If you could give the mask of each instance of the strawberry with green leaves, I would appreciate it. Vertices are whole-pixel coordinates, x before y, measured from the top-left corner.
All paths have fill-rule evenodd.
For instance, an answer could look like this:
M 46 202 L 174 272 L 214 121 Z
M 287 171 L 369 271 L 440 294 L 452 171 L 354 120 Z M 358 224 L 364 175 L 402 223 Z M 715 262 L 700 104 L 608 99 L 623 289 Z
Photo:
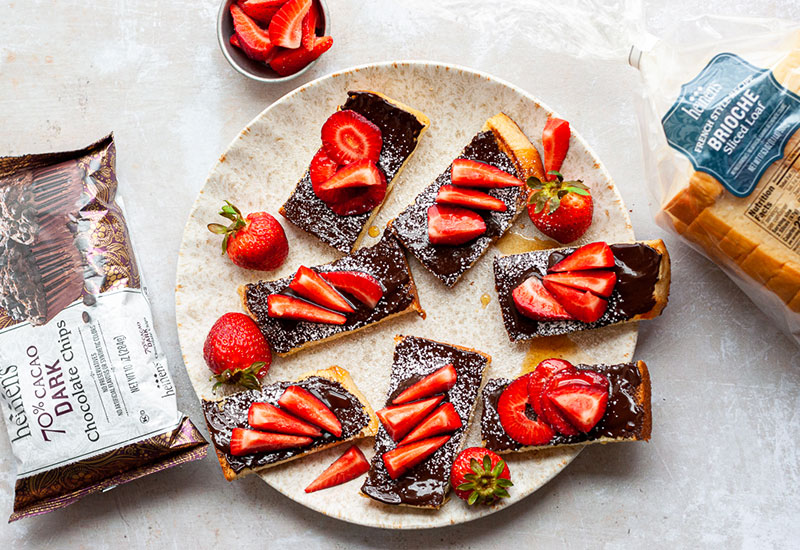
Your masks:
M 534 176 L 528 179 L 527 184 L 531 191 L 528 203 L 528 213 L 533 223 L 542 233 L 555 240 L 565 244 L 575 241 L 587 231 L 592 222 L 593 210 L 593 201 L 590 188 L 580 181 L 564 181 L 563 176 L 558 172 L 552 170 L 549 174 L 555 175 L 556 180 L 543 182 Z
M 451 471 L 451 484 L 457 496 L 466 501 L 469 505 L 478 504 L 493 504 L 502 498 L 509 497 L 508 488 L 512 486 L 509 468 L 499 455 L 482 447 L 471 447 L 461 452 L 454 462 Z
M 271 215 L 265 212 L 249 213 L 245 219 L 239 209 L 228 201 L 226 201 L 219 214 L 232 222 L 227 226 L 216 223 L 207 224 L 209 231 L 216 234 L 223 235 L 222 248 L 223 254 L 227 252 L 228 256 L 235 265 L 248 269 L 268 271 L 276 269 L 282 264 L 288 255 L 288 243 L 284 230 L 278 221 Z
M 270 367 L 272 357 L 269 344 L 254 321 L 244 313 L 232 312 L 224 315 L 215 322 L 206 338 L 203 350 L 204 358 L 216 381 L 214 388 L 222 384 L 237 384 L 250 389 L 260 389 L 259 379 L 266 375 Z

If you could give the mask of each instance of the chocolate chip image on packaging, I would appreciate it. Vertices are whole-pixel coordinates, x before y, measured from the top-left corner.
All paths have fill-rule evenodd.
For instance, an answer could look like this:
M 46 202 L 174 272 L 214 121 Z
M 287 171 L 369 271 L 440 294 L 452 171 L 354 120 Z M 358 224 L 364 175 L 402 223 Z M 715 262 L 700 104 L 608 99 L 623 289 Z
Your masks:
M 84 149 L 70 152 L 0 158 L 0 400 L 17 466 L 14 509 L 11 521 L 61 508 L 86 496 L 181 463 L 205 457 L 207 444 L 191 422 L 177 410 L 175 389 L 153 328 L 149 302 L 144 291 L 121 204 L 116 196 L 115 149 L 111 135 Z

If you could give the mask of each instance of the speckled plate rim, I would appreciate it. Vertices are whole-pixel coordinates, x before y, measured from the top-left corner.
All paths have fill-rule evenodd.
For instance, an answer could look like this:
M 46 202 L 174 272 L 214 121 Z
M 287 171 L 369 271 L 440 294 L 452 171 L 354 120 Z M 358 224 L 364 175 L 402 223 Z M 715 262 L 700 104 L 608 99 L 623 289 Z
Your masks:
M 229 143 L 212 168 L 188 215 L 180 248 L 176 277 L 176 318 L 184 368 L 188 368 L 180 313 L 179 294 L 182 269 L 182 259 L 186 233 L 200 204 L 200 195 L 225 159 L 228 152 L 241 139 L 249 133 L 251 127 L 279 105 L 291 101 L 308 90 L 328 80 L 353 74 L 368 69 L 386 69 L 415 66 L 440 68 L 449 71 L 467 73 L 508 88 L 515 93 L 536 104 L 554 116 L 559 115 L 545 103 L 516 85 L 487 73 L 456 64 L 422 60 L 400 60 L 362 64 L 328 74 L 311 81 L 286 94 L 271 104 L 252 119 Z M 565 455 L 562 461 L 546 475 L 542 476 L 538 485 L 525 490 L 511 503 L 477 509 L 473 514 L 462 521 L 448 521 L 443 517 L 441 523 L 421 523 L 407 517 L 391 524 L 359 518 L 345 517 L 335 514 L 327 507 L 297 500 L 292 495 L 273 485 L 264 476 L 260 477 L 274 489 L 297 503 L 322 514 L 352 524 L 377 528 L 410 530 L 429 529 L 466 523 L 490 515 L 511 505 L 520 502 L 544 486 L 566 468 L 577 456 L 584 447 L 579 445 L 560 449 Z M 611 186 L 611 192 L 624 208 L 624 202 L 610 174 L 593 149 L 573 127 L 572 135 L 582 146 L 595 163 L 597 168 Z M 622 208 L 621 212 L 624 216 L 624 222 L 629 234 L 629 240 L 636 240 L 627 209 Z M 635 328 L 633 333 L 630 354 L 634 353 L 638 338 L 638 323 L 632 323 Z M 437 510 L 429 510 L 426 514 L 436 515 Z M 195 388 L 198 399 L 202 399 L 199 389 Z M 364 498 L 357 493 L 354 498 Z M 545 454 L 551 451 L 540 451 Z

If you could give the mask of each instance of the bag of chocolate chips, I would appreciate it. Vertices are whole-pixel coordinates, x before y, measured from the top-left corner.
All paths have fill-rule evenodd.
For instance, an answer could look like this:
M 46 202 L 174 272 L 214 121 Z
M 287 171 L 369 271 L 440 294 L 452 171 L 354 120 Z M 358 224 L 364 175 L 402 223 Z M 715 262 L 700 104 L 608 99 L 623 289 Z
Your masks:
M 64 507 L 86 496 L 182 463 L 205 457 L 208 445 L 189 419 L 177 410 L 175 390 L 153 328 L 152 317 L 120 203 L 116 197 L 115 150 L 112 135 L 84 149 L 70 152 L 0 158 L 0 400 L 17 466 L 14 506 L 10 521 Z

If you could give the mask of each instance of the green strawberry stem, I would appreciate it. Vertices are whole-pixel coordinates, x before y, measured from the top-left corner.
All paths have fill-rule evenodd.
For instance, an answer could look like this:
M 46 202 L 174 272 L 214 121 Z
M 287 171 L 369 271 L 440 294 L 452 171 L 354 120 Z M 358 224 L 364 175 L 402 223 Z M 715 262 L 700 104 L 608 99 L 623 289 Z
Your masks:
M 470 505 L 477 504 L 491 504 L 502 498 L 510 497 L 507 488 L 513 486 L 511 480 L 500 477 L 505 467 L 505 462 L 500 459 L 493 469 L 489 455 L 484 455 L 482 463 L 475 458 L 470 459 L 470 467 L 473 473 L 464 475 L 465 482 L 458 486 L 457 490 L 470 492 L 467 502 Z
M 221 216 L 231 221 L 230 225 L 226 226 L 216 223 L 211 223 L 207 225 L 208 230 L 215 234 L 224 235 L 222 243 L 222 254 L 226 253 L 228 244 L 230 237 L 247 225 L 240 210 L 235 206 L 226 200 L 219 214 Z
M 541 213 L 544 209 L 549 207 L 548 214 L 552 214 L 559 208 L 562 198 L 568 194 L 573 193 L 586 196 L 590 195 L 590 190 L 582 181 L 578 180 L 565 182 L 562 174 L 552 169 L 548 174 L 555 175 L 557 179 L 553 181 L 542 181 L 533 175 L 527 180 L 526 184 L 532 191 L 527 204 L 535 205 L 535 214 Z
M 260 361 L 254 363 L 245 369 L 235 370 L 228 369 L 218 374 L 211 377 L 210 380 L 217 380 L 212 389 L 215 394 L 218 387 L 224 384 L 237 384 L 249 389 L 261 390 L 261 385 L 258 376 L 259 371 L 267 364 Z

